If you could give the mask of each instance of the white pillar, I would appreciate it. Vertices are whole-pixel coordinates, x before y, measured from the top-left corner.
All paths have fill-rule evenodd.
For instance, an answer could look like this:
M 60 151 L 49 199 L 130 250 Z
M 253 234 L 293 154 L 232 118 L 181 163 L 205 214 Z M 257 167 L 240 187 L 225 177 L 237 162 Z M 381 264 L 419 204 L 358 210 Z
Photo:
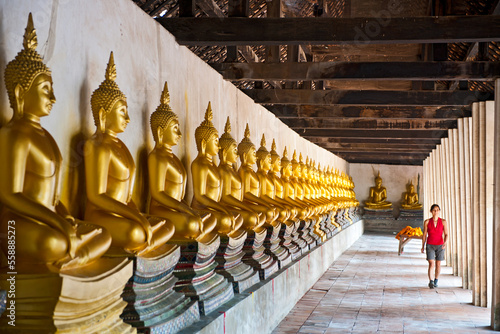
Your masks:
M 450 197 L 450 204 L 449 211 L 450 217 L 447 217 L 449 224 L 448 224 L 450 231 L 449 230 L 452 247 L 451 246 L 452 255 L 452 266 L 454 275 L 458 275 L 457 258 L 457 238 L 456 223 L 455 198 L 454 193 L 455 195 L 454 160 L 454 134 L 452 129 L 448 130 L 449 146 L 448 154 L 447 158 L 448 174 L 449 189 Z
M 480 214 L 479 221 L 480 239 L 479 243 L 480 247 L 480 306 L 485 307 L 487 306 L 487 270 L 486 266 L 487 262 L 487 254 L 486 247 L 487 249 L 486 226 L 486 106 L 485 102 L 479 102 L 479 156 L 480 160 L 479 173 L 479 204 Z
M 491 307 L 492 289 L 492 270 L 493 262 L 492 258 L 493 248 L 493 231 L 494 183 L 494 146 L 495 114 L 495 101 L 487 101 L 485 111 L 485 155 L 486 159 L 485 164 L 485 170 L 486 199 L 485 203 L 486 209 L 486 234 L 485 232 L 486 240 L 486 289 L 487 293 L 486 302 L 487 307 Z
M 466 206 L 465 183 L 465 156 L 464 133 L 464 121 L 462 118 L 457 120 L 458 129 L 458 157 L 459 163 L 458 167 L 459 175 L 459 190 L 460 188 L 459 196 L 460 200 L 459 204 L 461 233 L 460 235 L 461 239 L 461 248 L 462 270 L 460 274 L 462 277 L 462 287 L 467 289 L 468 283 L 468 277 L 467 272 L 468 268 L 467 251 L 467 239 L 466 216 Z
M 466 213 L 465 217 L 466 223 L 466 240 L 467 262 L 467 284 L 466 289 L 472 289 L 473 257 L 472 220 L 472 206 L 471 161 L 471 148 L 470 144 L 472 140 L 471 135 L 471 117 L 467 118 L 464 118 L 464 157 L 465 161 L 464 165 L 465 183 L 465 199 L 466 205 L 465 209 Z
M 442 204 L 442 217 L 446 219 L 451 219 L 449 214 L 451 205 L 450 202 L 451 195 L 449 189 L 449 177 L 448 172 L 449 170 L 447 160 L 448 153 L 449 147 L 449 138 L 444 138 L 441 140 L 443 149 L 442 158 L 442 168 L 441 172 L 443 176 L 444 200 Z M 449 231 L 449 240 L 447 248 L 446 246 L 446 250 L 447 266 L 453 266 L 452 255 L 452 249 L 451 234 Z
M 498 222 L 500 219 L 500 79 L 497 79 L 495 83 L 495 116 L 494 147 L 494 210 L 493 214 L 495 223 L 493 227 L 493 275 L 492 280 L 493 284 L 492 291 L 491 325 L 494 330 L 500 331 L 500 225 Z
M 480 207 L 479 185 L 480 175 L 479 171 L 480 167 L 479 142 L 479 103 L 473 103 L 472 106 L 472 178 L 472 221 L 473 243 L 473 264 L 474 268 L 473 273 L 473 303 L 476 307 L 480 305 L 480 230 L 479 226 L 480 216 Z
M 461 235 L 462 237 L 461 218 L 460 199 L 459 162 L 459 150 L 458 129 L 453 129 L 454 150 L 453 153 L 453 166 L 454 170 L 453 174 L 454 178 L 454 188 L 455 200 L 453 208 L 454 208 L 456 232 L 457 256 L 457 268 L 456 275 L 461 276 L 463 271 L 462 268 L 462 242 Z

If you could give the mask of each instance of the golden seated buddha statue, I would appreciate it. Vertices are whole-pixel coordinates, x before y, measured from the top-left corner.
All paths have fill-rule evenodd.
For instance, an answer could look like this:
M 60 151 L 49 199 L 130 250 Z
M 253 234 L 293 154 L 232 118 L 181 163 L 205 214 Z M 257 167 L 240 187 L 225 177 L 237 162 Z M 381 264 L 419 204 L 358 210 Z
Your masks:
M 211 213 L 205 213 L 202 217 L 183 201 L 186 189 L 187 175 L 185 168 L 179 159 L 172 151 L 172 147 L 177 145 L 182 136 L 179 126 L 178 116 L 174 113 L 169 105 L 170 98 L 166 81 L 161 98 L 161 103 L 151 116 L 150 122 L 153 135 L 156 145 L 148 157 L 149 182 L 151 195 L 150 214 L 165 217 L 172 221 L 175 227 L 175 232 L 172 240 L 183 240 L 190 239 L 205 243 L 209 242 L 217 235 L 212 232 L 216 224 L 216 219 L 210 219 Z
M 170 221 L 156 217 L 148 217 L 142 214 L 132 200 L 132 192 L 135 174 L 135 164 L 130 152 L 124 143 L 117 137 L 118 133 L 123 132 L 130 121 L 127 108 L 126 98 L 116 83 L 116 67 L 114 63 L 113 53 L 111 53 L 104 80 L 91 96 L 91 107 L 94 120 L 97 129 L 94 135 L 86 141 L 84 148 L 85 152 L 85 166 L 87 201 L 85 218 L 108 229 L 113 237 L 109 255 L 125 256 L 129 254 L 136 254 L 141 256 L 165 244 L 174 235 L 174 226 Z
M 265 222 L 265 214 L 259 210 L 259 206 L 249 202 L 243 202 L 243 184 L 240 176 L 234 167 L 238 158 L 237 147 L 237 143 L 231 135 L 231 128 L 229 116 L 225 126 L 225 130 L 219 141 L 221 148 L 219 152 L 220 163 L 219 168 L 222 179 L 222 191 L 221 204 L 225 205 L 229 210 L 240 214 L 243 219 L 243 227 L 248 230 L 252 230 L 259 233 L 264 230 L 263 226 Z
M 234 238 L 238 238 L 246 232 L 240 229 L 243 223 L 243 218 L 239 215 L 233 215 L 220 201 L 222 194 L 222 179 L 219 169 L 213 161 L 213 157 L 217 155 L 220 148 L 219 143 L 218 132 L 212 122 L 213 116 L 210 101 L 205 114 L 205 120 L 195 129 L 195 137 L 198 154 L 191 164 L 191 168 L 193 180 L 193 187 L 194 193 L 191 207 L 203 213 L 211 213 L 211 219 L 216 219 L 216 226 L 215 231 L 220 234 Z
M 387 193 L 386 188 L 382 186 L 382 179 L 379 172 L 375 179 L 375 187 L 370 187 L 370 193 L 369 200 L 365 202 L 365 208 L 372 209 L 388 209 L 392 208 L 392 203 L 387 200 Z
M 415 192 L 414 186 L 411 181 L 407 188 L 407 193 L 406 191 L 403 195 L 404 202 L 400 205 L 403 209 L 416 210 L 421 210 L 423 206 L 419 201 L 418 193 Z
M 261 184 L 260 179 L 256 172 L 253 169 L 253 165 L 256 163 L 257 159 L 255 146 L 250 139 L 250 131 L 247 123 L 242 141 L 238 145 L 238 154 L 240 158 L 241 164 L 238 172 L 243 182 L 243 190 L 244 202 L 250 203 L 256 207 L 265 215 L 267 224 L 269 225 L 276 226 L 279 213 L 275 207 L 261 198 Z
M 259 178 L 261 190 L 260 193 L 260 198 L 273 207 L 279 212 L 278 220 L 282 223 L 286 222 L 287 220 L 295 218 L 296 211 L 292 212 L 288 207 L 288 204 L 279 198 L 276 197 L 275 183 L 273 179 L 272 173 L 270 173 L 271 167 L 271 153 L 267 150 L 265 137 L 263 134 L 261 141 L 261 145 L 256 153 L 257 161 L 257 175 Z M 295 212 L 295 215 L 291 214 Z
M 53 90 L 51 72 L 36 50 L 37 38 L 30 13 L 23 43 L 24 48 L 5 68 L 5 82 L 10 104 L 14 112 L 11 121 L 0 129 L 0 159 L 3 169 L 0 175 L 0 219 L 0 234 L 5 235 L 5 242 L 1 243 L 4 255 L 12 254 L 8 250 L 7 236 L 15 235 L 16 242 L 15 247 L 16 262 L 11 269 L 15 266 L 17 272 L 31 273 L 37 271 L 68 269 L 85 265 L 100 257 L 108 250 L 112 238 L 106 229 L 85 223 L 74 218 L 59 200 L 58 186 L 60 181 L 62 157 L 58 147 L 50 133 L 41 126 L 40 119 L 49 115 L 53 105 L 56 101 Z

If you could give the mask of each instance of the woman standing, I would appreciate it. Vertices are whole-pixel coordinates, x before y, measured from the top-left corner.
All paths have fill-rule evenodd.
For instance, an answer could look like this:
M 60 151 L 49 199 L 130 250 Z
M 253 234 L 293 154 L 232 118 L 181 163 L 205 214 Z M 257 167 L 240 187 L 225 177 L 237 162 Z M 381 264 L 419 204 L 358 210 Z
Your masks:
M 422 254 L 424 251 L 424 245 L 426 250 L 427 258 L 429 265 L 428 270 L 429 284 L 429 288 L 433 289 L 434 287 L 438 287 L 438 279 L 441 267 L 441 263 L 444 259 L 444 252 L 448 238 L 448 229 L 446 220 L 439 218 L 440 208 L 437 204 L 433 204 L 431 207 L 432 218 L 425 220 L 422 243 Z M 434 274 L 434 279 L 432 278 Z

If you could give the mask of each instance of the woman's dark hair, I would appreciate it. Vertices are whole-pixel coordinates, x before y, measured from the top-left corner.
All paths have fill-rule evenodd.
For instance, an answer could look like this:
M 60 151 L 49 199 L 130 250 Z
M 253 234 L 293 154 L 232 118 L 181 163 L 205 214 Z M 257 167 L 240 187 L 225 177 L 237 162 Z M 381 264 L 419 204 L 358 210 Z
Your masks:
M 437 207 L 440 211 L 440 209 L 439 205 L 435 204 L 433 204 L 430 209 L 431 213 L 435 207 L 436 208 Z

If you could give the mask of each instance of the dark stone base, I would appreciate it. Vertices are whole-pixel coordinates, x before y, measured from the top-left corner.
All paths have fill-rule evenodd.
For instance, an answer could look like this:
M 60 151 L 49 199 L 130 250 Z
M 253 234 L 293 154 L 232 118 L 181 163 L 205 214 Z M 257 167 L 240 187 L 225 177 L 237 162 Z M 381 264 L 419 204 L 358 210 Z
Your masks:
M 245 254 L 243 251 L 244 244 L 247 237 L 247 232 L 243 232 L 238 238 L 229 238 L 225 236 L 221 237 L 221 244 L 217 253 L 216 260 L 218 264 L 216 271 L 228 279 L 233 285 L 235 293 L 241 293 L 248 289 L 252 286 L 260 282 L 259 273 L 255 271 L 252 267 L 242 261 Z
M 292 259 L 291 255 L 287 248 L 282 247 L 282 241 L 279 236 L 281 228 L 282 228 L 281 224 L 276 223 L 274 226 L 266 226 L 267 233 L 264 245 L 266 249 L 266 253 L 274 258 L 278 263 L 280 269 L 291 263 Z
M 155 333 L 176 332 L 190 325 L 200 319 L 198 302 L 185 297 L 185 295 L 174 290 L 174 286 L 178 279 L 172 275 L 180 256 L 180 248 L 175 245 L 165 245 L 141 257 L 134 258 L 134 274 L 127 284 L 123 292 L 122 297 L 128 304 L 121 316 L 126 322 L 137 328 L 139 333 Z
M 254 231 L 248 231 L 248 235 L 245 244 L 244 248 L 245 254 L 243 261 L 258 271 L 260 280 L 264 280 L 268 278 L 273 274 L 279 270 L 279 265 L 278 261 L 271 256 L 266 254 L 264 244 L 268 230 L 264 229 L 258 233 Z
M 179 279 L 175 285 L 175 290 L 184 294 L 198 301 L 199 307 L 200 315 L 207 315 L 234 297 L 234 293 L 233 286 L 221 275 L 215 272 L 217 264 L 214 260 L 220 245 L 220 237 L 218 236 L 206 245 L 195 241 L 184 241 L 186 242 L 175 241 L 181 248 L 181 257 L 174 271 L 174 275 Z

